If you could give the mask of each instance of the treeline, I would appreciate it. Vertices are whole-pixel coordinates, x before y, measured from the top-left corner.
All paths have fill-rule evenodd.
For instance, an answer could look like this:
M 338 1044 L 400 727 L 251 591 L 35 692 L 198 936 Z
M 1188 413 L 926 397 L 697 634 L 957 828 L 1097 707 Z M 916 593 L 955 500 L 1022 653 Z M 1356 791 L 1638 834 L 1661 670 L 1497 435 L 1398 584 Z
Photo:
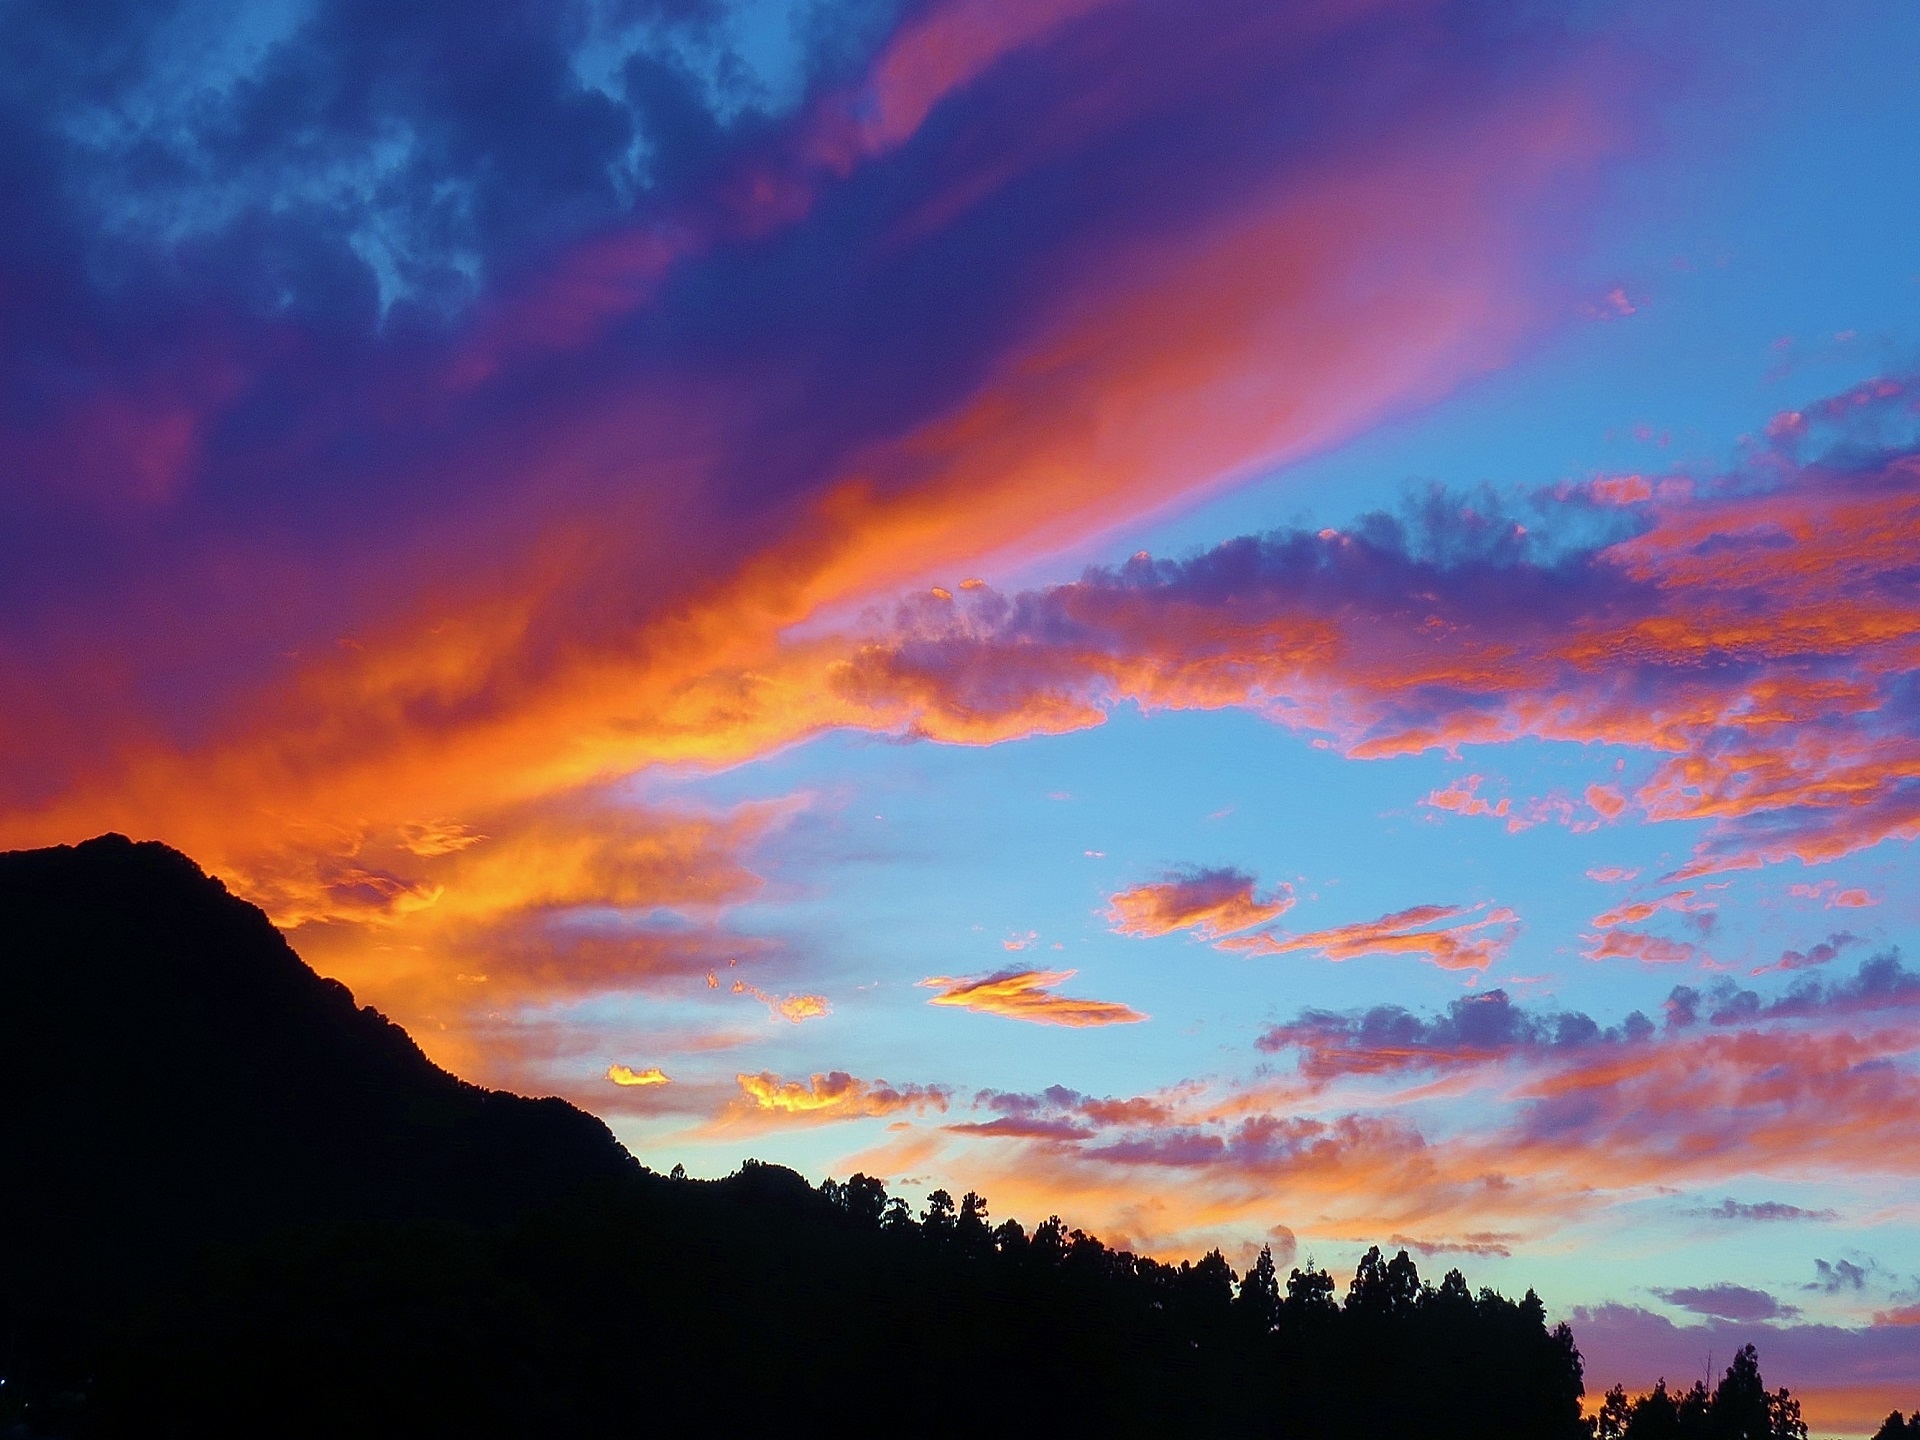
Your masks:
M 1755 1346 L 1748 1345 L 1739 1350 L 1718 1385 L 1710 1392 L 1704 1381 L 1697 1381 L 1687 1390 L 1675 1396 L 1661 1379 L 1653 1390 L 1630 1400 L 1622 1386 L 1607 1391 L 1595 1423 L 1596 1440 L 1808 1440 L 1799 1402 L 1784 1388 L 1768 1392 L 1762 1378 Z M 1882 1440 L 1896 1440 L 1906 1432 L 1896 1430 L 1890 1438 L 1883 1433 Z
M 312 1230 L 228 1251 L 106 1334 L 82 1391 L 41 1409 L 36 1430 L 82 1437 L 450 1437 L 778 1433 L 1157 1436 L 1448 1437 L 1584 1440 L 1580 1357 L 1566 1326 L 1548 1328 L 1540 1299 L 1471 1290 L 1457 1270 L 1430 1286 L 1408 1256 L 1369 1251 L 1341 1297 L 1332 1275 L 1309 1264 L 1281 1278 L 1268 1252 L 1241 1278 L 1218 1252 L 1176 1265 L 1128 1254 L 1053 1218 L 1031 1229 L 990 1218 L 983 1200 L 935 1193 L 919 1217 L 867 1176 L 815 1188 L 783 1167 L 753 1163 L 713 1183 L 643 1173 L 497 1230 L 444 1224 L 375 1224 Z

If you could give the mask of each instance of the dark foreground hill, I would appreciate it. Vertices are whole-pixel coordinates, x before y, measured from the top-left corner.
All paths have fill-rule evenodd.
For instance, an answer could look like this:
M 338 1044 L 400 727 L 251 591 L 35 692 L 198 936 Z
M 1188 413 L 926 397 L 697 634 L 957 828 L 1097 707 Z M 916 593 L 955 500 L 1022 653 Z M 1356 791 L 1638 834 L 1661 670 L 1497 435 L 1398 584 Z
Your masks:
M 73 847 L 0 855 L 0 1149 L 8 1174 L 0 1190 L 0 1272 L 10 1292 L 94 1299 L 152 1277 L 212 1241 L 232 1242 L 320 1221 L 430 1219 L 498 1223 L 638 1168 L 601 1122 L 558 1100 L 531 1100 L 466 1084 L 430 1063 L 404 1031 L 307 967 L 264 916 L 168 847 L 107 836 Z
M 478 1090 L 436 1069 L 399 1029 L 307 969 L 263 918 L 171 850 L 109 837 L 73 848 L 0 857 L 0 1432 L 64 1436 L 477 1437 L 831 1434 L 1390 1437 L 1568 1440 L 1582 1435 L 1580 1358 L 1566 1329 L 1549 1330 L 1539 1301 L 1472 1292 L 1457 1272 L 1427 1286 L 1406 1256 L 1369 1255 L 1341 1303 L 1331 1277 L 1309 1266 L 1282 1280 L 1266 1260 L 1240 1280 L 1217 1254 L 1175 1267 L 1131 1256 L 1051 1220 L 1028 1231 L 937 1193 L 918 1219 L 866 1177 L 814 1188 L 788 1170 L 751 1163 L 723 1182 L 661 1177 L 632 1162 L 599 1122 L 567 1105 Z

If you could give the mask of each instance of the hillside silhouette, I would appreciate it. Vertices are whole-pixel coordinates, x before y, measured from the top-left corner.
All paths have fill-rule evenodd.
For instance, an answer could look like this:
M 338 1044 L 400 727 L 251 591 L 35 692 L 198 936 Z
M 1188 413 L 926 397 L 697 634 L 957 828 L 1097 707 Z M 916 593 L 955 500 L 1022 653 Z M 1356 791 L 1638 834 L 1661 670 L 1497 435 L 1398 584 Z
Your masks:
M 724 1181 L 658 1175 L 631 1159 L 599 1121 L 558 1100 L 531 1100 L 467 1085 L 433 1066 L 400 1029 L 306 967 L 262 915 L 168 848 L 109 836 L 74 847 L 0 856 L 0 1039 L 0 1435 L 88 1437 L 480 1437 L 816 1434 L 1388 1437 L 1583 1438 L 1581 1360 L 1567 1327 L 1548 1328 L 1540 1299 L 1472 1290 L 1457 1270 L 1427 1284 L 1408 1255 L 1369 1251 L 1345 1292 L 1311 1262 L 1282 1278 L 1268 1253 L 1242 1278 L 1218 1252 L 1174 1266 L 1130 1255 L 1051 1218 L 1032 1228 L 991 1217 L 981 1196 L 935 1193 L 918 1217 L 869 1176 L 814 1186 L 787 1169 L 750 1161 Z M 1730 1424 L 1751 1409 L 1758 1367 L 1704 1404 L 1729 1426 L 1671 1433 L 1748 1435 Z M 1617 1412 L 1635 1440 L 1669 1433 L 1653 1403 Z M 1760 1393 L 1760 1414 L 1781 1420 L 1785 1398 Z

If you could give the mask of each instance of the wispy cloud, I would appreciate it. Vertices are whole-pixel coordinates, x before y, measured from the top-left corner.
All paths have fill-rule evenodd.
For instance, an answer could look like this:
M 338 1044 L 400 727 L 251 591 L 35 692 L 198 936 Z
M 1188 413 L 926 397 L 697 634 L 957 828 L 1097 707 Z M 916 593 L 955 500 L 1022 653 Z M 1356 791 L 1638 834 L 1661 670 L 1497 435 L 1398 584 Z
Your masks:
M 921 980 L 920 985 L 939 991 L 928 1004 L 950 1006 L 1041 1024 L 1079 1028 L 1143 1022 L 1149 1017 L 1121 1003 L 1061 995 L 1053 988 L 1071 979 L 1077 971 L 1005 970 L 982 976 L 961 978 L 938 976 Z
M 1330 960 L 1343 961 L 1373 955 L 1411 955 L 1445 969 L 1484 969 L 1506 953 L 1518 932 L 1518 917 L 1510 908 L 1422 905 L 1367 921 L 1294 935 L 1262 933 L 1217 941 L 1219 949 L 1259 956 L 1312 950 Z

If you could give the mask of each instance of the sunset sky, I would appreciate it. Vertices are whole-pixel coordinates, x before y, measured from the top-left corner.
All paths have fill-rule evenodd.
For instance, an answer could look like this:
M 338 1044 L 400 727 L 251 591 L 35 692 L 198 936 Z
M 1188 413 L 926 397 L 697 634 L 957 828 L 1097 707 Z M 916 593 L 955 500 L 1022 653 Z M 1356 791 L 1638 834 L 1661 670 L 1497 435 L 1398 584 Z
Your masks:
M 1051 1214 L 1151 1254 L 1315 1259 L 1342 1279 L 1369 1242 L 1548 1304 L 1587 1352 L 1589 1389 L 1691 1380 L 1749 1338 L 1822 1433 L 1858 1433 L 1920 1400 L 1920 8 L 1910 3 L 1452 3 L 1436 0 L 104 0 L 0 7 L 0 845 L 37 847 L 116 830 L 183 848 L 459 1075 L 590 1107 L 649 1165 L 721 1175 L 749 1154 L 824 1176 L 985 1193 L 996 1219 Z

